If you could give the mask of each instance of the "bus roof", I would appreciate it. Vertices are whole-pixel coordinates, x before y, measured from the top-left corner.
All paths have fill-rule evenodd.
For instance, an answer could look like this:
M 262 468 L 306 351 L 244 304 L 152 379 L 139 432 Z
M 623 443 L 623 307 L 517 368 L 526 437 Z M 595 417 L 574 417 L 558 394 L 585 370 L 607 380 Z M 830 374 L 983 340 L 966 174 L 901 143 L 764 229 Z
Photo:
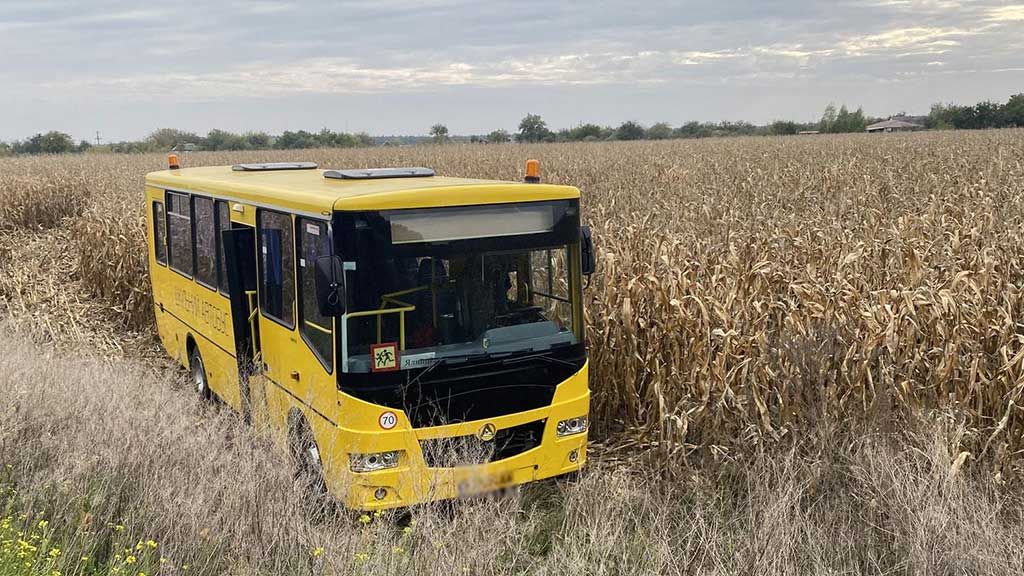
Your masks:
M 326 178 L 322 169 L 306 169 L 255 171 L 232 170 L 232 166 L 211 166 L 158 171 L 146 174 L 146 185 L 162 189 L 210 195 L 261 206 L 274 207 L 290 211 L 320 214 L 337 210 L 376 210 L 486 204 L 579 198 L 579 189 L 570 186 L 431 176 L 421 177 L 359 179 Z

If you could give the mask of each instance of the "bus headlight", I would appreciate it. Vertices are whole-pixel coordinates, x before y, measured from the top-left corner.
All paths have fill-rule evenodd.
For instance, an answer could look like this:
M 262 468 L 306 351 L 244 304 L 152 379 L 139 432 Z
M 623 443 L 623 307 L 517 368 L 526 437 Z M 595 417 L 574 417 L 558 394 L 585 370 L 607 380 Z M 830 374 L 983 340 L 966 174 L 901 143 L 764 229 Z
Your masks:
M 556 428 L 557 436 L 562 437 L 583 433 L 587 431 L 588 427 L 588 420 L 587 416 L 581 416 L 559 421 Z
M 386 452 L 363 454 L 350 454 L 350 469 L 354 472 L 369 472 L 398 467 L 400 451 L 390 451 Z

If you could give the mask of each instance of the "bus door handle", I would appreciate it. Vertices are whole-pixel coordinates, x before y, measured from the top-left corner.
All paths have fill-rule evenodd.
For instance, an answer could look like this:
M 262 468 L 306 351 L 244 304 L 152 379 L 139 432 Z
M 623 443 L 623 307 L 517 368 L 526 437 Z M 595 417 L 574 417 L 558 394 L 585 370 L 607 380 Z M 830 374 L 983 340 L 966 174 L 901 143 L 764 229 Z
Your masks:
M 294 370 L 290 372 L 290 376 L 292 380 L 299 381 L 300 379 L 300 372 L 296 370 Z

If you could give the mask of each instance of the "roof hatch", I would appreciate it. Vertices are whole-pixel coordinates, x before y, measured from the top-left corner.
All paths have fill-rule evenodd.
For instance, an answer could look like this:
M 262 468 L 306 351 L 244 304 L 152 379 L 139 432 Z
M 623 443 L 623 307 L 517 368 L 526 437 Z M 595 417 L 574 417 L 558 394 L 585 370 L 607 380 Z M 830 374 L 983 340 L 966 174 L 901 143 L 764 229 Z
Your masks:
M 400 168 L 358 169 L 336 170 L 328 170 L 323 173 L 325 178 L 336 179 L 351 179 L 355 180 L 372 179 L 404 178 L 417 177 L 430 177 L 435 175 L 434 169 L 422 167 L 402 167 Z
M 318 164 L 313 162 L 276 162 L 274 163 L 261 163 L 237 164 L 232 166 L 232 171 L 268 171 L 291 170 L 306 170 L 318 168 Z

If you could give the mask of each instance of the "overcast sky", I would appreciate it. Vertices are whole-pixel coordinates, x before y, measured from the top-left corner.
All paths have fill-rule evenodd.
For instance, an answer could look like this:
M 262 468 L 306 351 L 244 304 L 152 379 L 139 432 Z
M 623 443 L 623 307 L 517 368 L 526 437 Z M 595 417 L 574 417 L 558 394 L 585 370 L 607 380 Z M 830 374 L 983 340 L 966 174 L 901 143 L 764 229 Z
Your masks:
M 202 2 L 171 2 L 0 0 L 0 139 L 8 140 L 54 129 L 92 140 L 97 129 L 104 141 L 141 138 L 158 127 L 177 127 L 204 133 L 210 129 L 283 131 L 326 128 L 379 134 L 424 134 L 434 122 L 444 122 L 454 134 L 484 133 L 496 128 L 514 129 L 525 112 L 540 113 L 553 129 L 585 122 L 614 125 L 626 120 L 680 124 L 689 120 L 816 120 L 827 103 L 862 105 L 868 114 L 925 113 L 936 100 L 972 103 L 982 99 L 1004 100 L 1011 94 L 1024 91 L 1024 4 L 993 1 L 901 0 L 814 2 L 803 0 L 600 1 L 559 3 L 548 1 L 371 0 L 320 2 L 206 0 Z

